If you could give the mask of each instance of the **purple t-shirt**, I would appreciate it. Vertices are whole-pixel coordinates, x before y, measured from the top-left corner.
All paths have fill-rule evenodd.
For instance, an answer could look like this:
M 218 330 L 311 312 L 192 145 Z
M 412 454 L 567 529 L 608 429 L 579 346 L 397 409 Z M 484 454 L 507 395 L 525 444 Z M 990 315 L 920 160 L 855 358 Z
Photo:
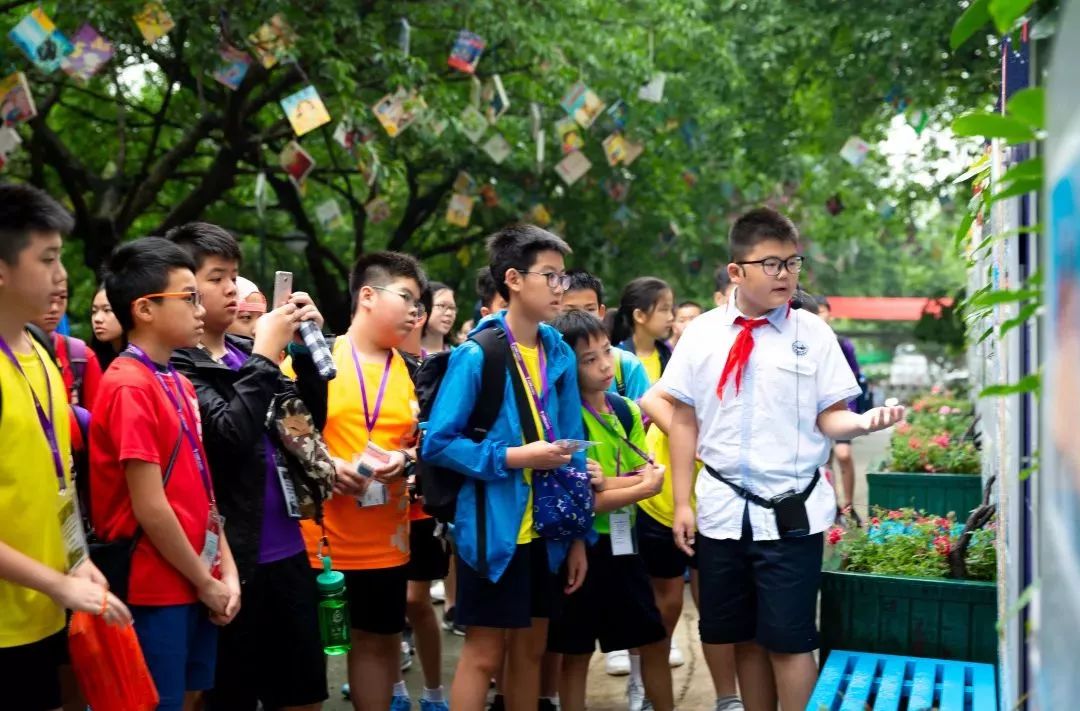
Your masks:
M 269 436 L 264 435 L 264 445 L 266 473 L 266 483 L 264 493 L 264 508 L 258 560 L 260 564 L 270 563 L 288 558 L 301 553 L 304 549 L 304 542 L 300 532 L 299 521 L 289 516 L 283 491 L 278 475 L 274 457 L 275 446 Z M 227 352 L 221 361 L 234 371 L 239 370 L 248 357 L 230 344 L 226 343 Z
M 861 371 L 857 359 L 855 349 L 853 344 L 849 339 L 842 337 L 837 337 L 843 354 L 857 380 L 861 379 Z M 857 412 L 858 408 L 857 401 L 853 399 L 848 405 L 848 409 L 853 412 Z

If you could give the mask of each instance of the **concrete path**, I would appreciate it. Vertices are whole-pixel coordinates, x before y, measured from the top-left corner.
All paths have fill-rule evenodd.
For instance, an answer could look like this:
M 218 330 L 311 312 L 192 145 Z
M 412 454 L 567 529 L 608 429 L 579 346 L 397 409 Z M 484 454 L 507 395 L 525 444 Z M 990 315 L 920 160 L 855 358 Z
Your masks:
M 687 663 L 672 671 L 678 709 L 682 711 L 709 711 L 714 707 L 715 693 L 702 655 L 698 633 L 698 614 L 687 588 L 683 615 L 676 630 L 676 641 L 683 652 Z M 626 711 L 626 677 L 611 677 L 604 672 L 604 656 L 597 653 L 592 660 L 589 682 L 589 711 Z M 867 519 L 866 471 L 868 467 L 880 461 L 887 450 L 889 433 L 879 433 L 855 441 L 854 448 L 856 463 L 856 507 L 862 518 Z M 323 707 L 328 711 L 348 711 L 352 706 L 341 698 L 340 689 L 345 679 L 344 658 L 330 659 L 329 673 L 331 688 L 331 700 Z M 463 639 L 444 633 L 444 682 L 448 689 Z M 416 709 L 423 684 L 418 659 L 405 675 Z

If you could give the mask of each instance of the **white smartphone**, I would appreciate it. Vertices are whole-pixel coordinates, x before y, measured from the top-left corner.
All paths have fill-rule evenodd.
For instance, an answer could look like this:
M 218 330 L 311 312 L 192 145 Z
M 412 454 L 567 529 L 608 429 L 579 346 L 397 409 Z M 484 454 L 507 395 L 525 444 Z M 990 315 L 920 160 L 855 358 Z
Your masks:
M 293 274 L 287 271 L 276 271 L 274 280 L 273 299 L 271 309 L 276 309 L 288 302 L 292 294 Z

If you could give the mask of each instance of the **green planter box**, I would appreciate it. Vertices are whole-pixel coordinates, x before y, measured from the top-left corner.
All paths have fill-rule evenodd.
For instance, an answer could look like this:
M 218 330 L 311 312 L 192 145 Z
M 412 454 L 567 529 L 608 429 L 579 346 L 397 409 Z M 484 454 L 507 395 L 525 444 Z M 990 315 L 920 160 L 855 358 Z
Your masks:
M 832 649 L 839 649 L 993 663 L 997 663 L 997 589 L 993 582 L 887 576 L 826 570 L 822 579 L 820 618 L 822 661 Z
M 894 509 L 910 507 L 933 514 L 943 515 L 954 511 L 960 520 L 964 520 L 970 512 L 982 503 L 982 477 L 976 474 L 933 473 L 868 472 L 868 505 Z

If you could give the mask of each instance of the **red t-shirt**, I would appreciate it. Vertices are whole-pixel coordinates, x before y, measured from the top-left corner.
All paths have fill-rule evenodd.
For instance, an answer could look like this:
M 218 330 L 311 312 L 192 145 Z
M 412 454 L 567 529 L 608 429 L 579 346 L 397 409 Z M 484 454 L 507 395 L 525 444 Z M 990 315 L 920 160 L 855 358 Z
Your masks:
M 88 410 L 92 410 L 98 393 L 102 376 L 101 366 L 96 354 L 85 342 L 73 337 L 65 337 L 55 332 L 52 334 L 54 347 L 60 366 L 66 389 L 69 394 L 69 401 L 73 404 L 77 404 Z M 72 341 L 78 341 L 84 351 L 85 363 L 83 370 L 82 384 L 79 392 L 73 394 L 75 379 L 75 374 L 68 346 Z
M 90 428 L 91 517 L 97 533 L 105 541 L 133 536 L 136 524 L 124 470 L 125 461 L 138 460 L 158 464 L 164 472 L 178 438 L 183 436 L 172 473 L 165 489 L 166 496 L 195 552 L 201 553 L 208 524 L 210 500 L 187 438 L 181 434 L 180 421 L 175 408 L 154 374 L 138 360 L 118 356 L 104 374 Z M 137 605 L 167 606 L 197 602 L 196 589 L 156 551 L 146 535 L 142 535 L 132 560 L 128 602 Z M 185 411 L 188 427 L 198 436 L 201 449 L 201 424 L 194 387 L 184 376 L 176 374 L 188 402 Z M 165 378 L 176 394 L 176 385 L 166 373 Z

